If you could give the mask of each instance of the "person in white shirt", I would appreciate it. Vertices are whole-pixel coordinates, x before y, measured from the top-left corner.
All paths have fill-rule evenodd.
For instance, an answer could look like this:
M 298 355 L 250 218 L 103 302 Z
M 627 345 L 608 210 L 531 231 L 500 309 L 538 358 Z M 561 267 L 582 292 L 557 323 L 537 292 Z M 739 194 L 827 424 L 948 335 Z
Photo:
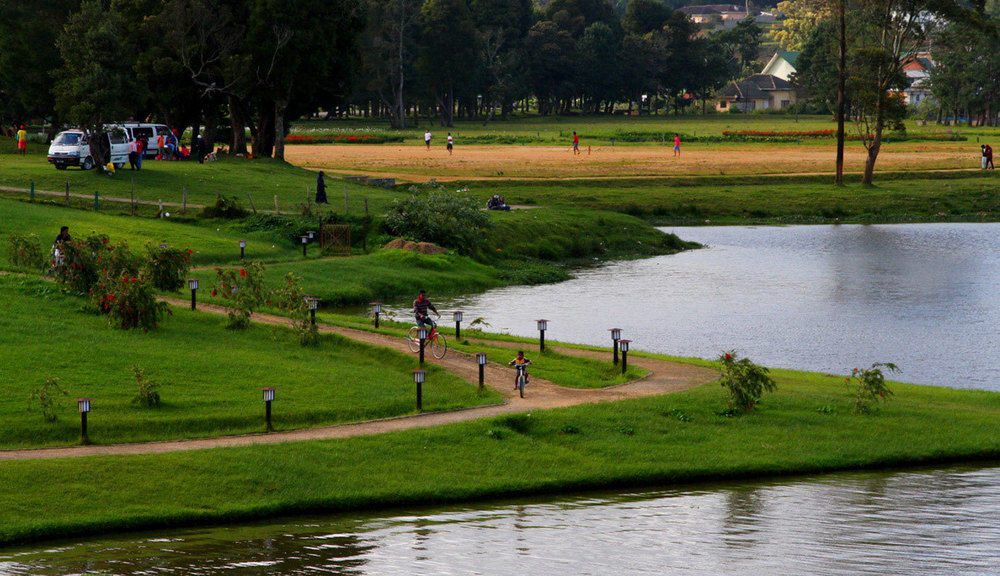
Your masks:
M 449 155 L 452 155 L 453 151 L 453 138 L 450 132 L 449 131 L 447 138 L 447 148 Z
M 431 133 L 428 129 L 424 134 L 425 143 L 427 150 L 430 150 L 431 141 L 432 137 Z

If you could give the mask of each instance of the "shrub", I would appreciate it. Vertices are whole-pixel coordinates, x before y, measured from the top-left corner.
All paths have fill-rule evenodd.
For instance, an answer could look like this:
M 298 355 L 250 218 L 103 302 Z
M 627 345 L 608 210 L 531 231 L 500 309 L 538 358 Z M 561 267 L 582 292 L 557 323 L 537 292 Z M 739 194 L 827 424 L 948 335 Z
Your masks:
M 206 206 L 198 216 L 204 218 L 235 219 L 243 218 L 247 212 L 241 208 L 235 198 L 228 198 L 220 195 L 212 206 Z
M 101 267 L 105 263 L 102 256 L 107 251 L 108 239 L 105 235 L 94 234 L 84 240 L 74 240 L 62 243 L 59 248 L 60 254 L 54 261 L 56 279 L 69 290 L 81 294 L 87 294 L 98 281 Z
M 29 411 L 36 404 L 45 422 L 55 422 L 58 418 L 55 408 L 55 400 L 60 396 L 66 396 L 67 394 L 59 384 L 57 379 L 47 378 L 44 384 L 34 389 L 31 393 L 29 399 Z
M 160 290 L 173 292 L 183 287 L 187 275 L 190 268 L 192 250 L 182 250 L 162 244 L 155 246 L 147 244 L 146 248 L 148 256 L 144 266 L 146 273 L 154 287 Z
M 898 367 L 892 363 L 873 363 L 870 368 L 864 369 L 854 368 L 850 377 L 846 379 L 847 385 L 852 391 L 854 398 L 854 405 L 853 409 L 855 413 L 871 413 L 879 401 L 885 401 L 893 394 L 886 384 L 883 370 L 890 372 L 899 372 Z
M 433 192 L 425 196 L 412 195 L 408 198 L 396 200 L 391 204 L 383 224 L 387 233 L 417 241 L 430 242 L 453 249 L 465 254 L 473 253 L 484 241 L 485 237 L 484 233 L 492 224 L 488 213 L 480 208 L 482 203 L 477 199 L 469 196 Z
M 301 287 L 300 279 L 290 272 L 285 276 L 285 283 L 274 294 L 274 302 L 280 308 L 289 312 L 293 328 L 299 337 L 300 344 L 304 346 L 315 346 L 319 340 L 318 328 L 312 324 L 308 304 L 306 300 L 307 296 Z
M 13 265 L 33 269 L 39 269 L 43 267 L 45 260 L 38 235 L 33 234 L 9 234 L 8 245 L 8 256 L 9 262 Z
M 98 283 L 94 285 L 90 293 L 92 302 L 101 314 L 106 314 L 112 326 L 122 329 L 142 329 L 148 331 L 156 328 L 158 323 L 168 311 L 167 303 L 157 300 L 151 281 L 142 275 L 133 276 L 126 273 L 120 275 L 107 270 L 102 272 Z
M 722 372 L 721 385 L 728 390 L 730 397 L 730 410 L 748 412 L 759 402 L 763 393 L 773 391 L 776 386 L 775 382 L 769 375 L 769 370 L 752 362 L 747 358 L 738 359 L 736 353 L 731 351 L 723 354 L 719 359 L 722 364 Z
M 253 311 L 259 308 L 268 302 L 269 295 L 264 285 L 264 266 L 259 262 L 251 262 L 240 268 L 223 270 L 216 267 L 216 283 L 211 293 L 213 297 L 220 296 L 225 300 L 224 305 L 227 309 L 229 318 L 228 329 L 244 329 L 249 327 Z
M 140 406 L 149 408 L 158 407 L 162 401 L 158 391 L 159 385 L 154 381 L 146 377 L 144 369 L 137 365 L 133 367 L 133 372 L 137 386 L 137 394 L 132 401 Z

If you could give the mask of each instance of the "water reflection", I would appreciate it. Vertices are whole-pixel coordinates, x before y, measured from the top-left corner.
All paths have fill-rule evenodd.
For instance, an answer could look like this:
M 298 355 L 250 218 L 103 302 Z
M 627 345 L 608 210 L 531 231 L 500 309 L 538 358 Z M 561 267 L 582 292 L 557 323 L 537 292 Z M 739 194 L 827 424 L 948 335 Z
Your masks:
M 1000 224 L 931 224 L 878 226 L 719 227 L 667 229 L 709 248 L 672 256 L 620 263 L 580 273 L 574 280 L 554 285 L 506 288 L 438 303 L 439 307 L 464 309 L 466 318 L 485 317 L 493 330 L 528 336 L 536 336 L 534 319 L 543 316 L 550 320 L 547 337 L 591 344 L 608 345 L 606 327 L 621 326 L 639 349 L 686 356 L 713 357 L 732 347 L 768 365 L 840 373 L 877 361 L 891 361 L 903 367 L 902 381 L 1000 390 L 1000 359 L 987 353 L 1000 345 Z
M 414 515 L 321 517 L 250 526 L 179 530 L 0 552 L 0 575 L 65 575 L 91 572 L 129 576 L 150 574 L 207 576 L 238 574 L 312 575 L 507 574 L 740 574 L 763 575 L 934 574 L 947 575 L 1000 573 L 1000 522 L 1000 468 L 965 468 L 909 472 L 840 474 L 785 481 L 726 484 L 700 489 L 580 497 L 553 502 L 522 502 L 478 508 L 426 510 Z

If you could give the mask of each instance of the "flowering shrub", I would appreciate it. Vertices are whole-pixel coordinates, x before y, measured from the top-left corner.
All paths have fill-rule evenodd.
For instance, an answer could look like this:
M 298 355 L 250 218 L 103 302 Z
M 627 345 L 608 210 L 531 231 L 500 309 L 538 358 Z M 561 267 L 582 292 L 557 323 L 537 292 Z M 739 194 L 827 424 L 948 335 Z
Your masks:
M 886 384 L 883 370 L 890 372 L 900 371 L 894 363 L 873 363 L 870 368 L 864 369 L 854 368 L 850 377 L 845 380 L 854 397 L 854 413 L 867 413 L 872 412 L 879 401 L 885 401 L 893 394 Z
M 216 267 L 216 283 L 211 293 L 212 297 L 222 297 L 225 301 L 223 305 L 227 308 L 229 320 L 228 329 L 244 329 L 249 327 L 253 311 L 269 302 L 269 295 L 264 283 L 264 266 L 259 262 L 251 262 L 239 268 L 224 270 Z
M 312 324 L 307 300 L 307 296 L 301 287 L 299 278 L 290 272 L 286 275 L 284 284 L 274 292 L 274 300 L 277 306 L 284 310 L 288 311 L 293 322 L 293 328 L 299 337 L 300 343 L 304 346 L 313 346 L 318 344 L 319 336 L 317 327 Z
M 721 385 L 728 390 L 730 397 L 730 408 L 733 413 L 738 411 L 747 412 L 757 404 L 765 391 L 769 392 L 775 389 L 776 383 L 769 375 L 769 370 L 752 362 L 747 358 L 739 359 L 734 351 L 723 354 L 719 359 L 722 364 L 722 372 Z
M 140 328 L 147 331 L 155 329 L 158 323 L 168 311 L 167 303 L 157 300 L 151 281 L 141 275 L 116 274 L 108 270 L 103 270 L 99 280 L 90 290 L 91 300 L 100 313 L 107 315 L 112 326 L 123 329 L 133 329 Z
M 87 294 L 99 278 L 101 266 L 106 263 L 104 257 L 108 251 L 108 237 L 100 234 L 94 234 L 83 240 L 74 240 L 60 244 L 59 249 L 60 253 L 58 258 L 54 258 L 52 263 L 54 267 L 56 279 L 71 291 L 81 294 Z
M 160 406 L 161 400 L 158 390 L 159 385 L 154 381 L 146 377 L 144 369 L 141 366 L 137 365 L 133 367 L 134 377 L 138 388 L 137 395 L 133 398 L 133 402 L 141 406 L 150 408 Z
M 8 238 L 8 244 L 7 249 L 9 262 L 13 265 L 33 269 L 38 269 L 44 266 L 44 258 L 40 241 L 37 235 L 33 234 L 10 234 Z
M 291 135 L 285 137 L 285 144 L 380 144 L 394 142 L 403 142 L 403 136 L 393 136 L 377 134 L 327 134 L 325 135 L 310 136 L 302 135 Z
M 175 291 L 183 287 L 186 276 L 189 270 L 192 251 L 172 248 L 162 244 L 154 247 L 151 243 L 146 245 L 148 256 L 144 268 L 155 288 L 167 291 Z

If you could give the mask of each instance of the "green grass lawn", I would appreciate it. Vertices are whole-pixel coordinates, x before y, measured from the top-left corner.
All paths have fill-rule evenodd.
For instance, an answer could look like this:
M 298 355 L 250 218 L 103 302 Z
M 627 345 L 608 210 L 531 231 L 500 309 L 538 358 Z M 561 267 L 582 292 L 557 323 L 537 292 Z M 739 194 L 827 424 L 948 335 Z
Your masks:
M 998 458 L 1000 447 L 996 414 L 1000 406 L 1000 394 L 895 384 L 896 396 L 875 415 L 850 414 L 850 401 L 841 377 L 777 370 L 778 391 L 766 396 L 756 412 L 736 418 L 718 415 L 727 406 L 723 391 L 716 383 L 665 396 L 539 412 L 435 428 L 348 439 L 155 455 L 13 462 L 0 466 L 0 509 L 0 542 L 207 522 L 236 521 L 285 514 L 469 501 L 495 497 L 557 493 L 580 489 L 664 486 L 695 481 Z
M 289 329 L 258 325 L 243 333 L 226 330 L 224 317 L 175 308 L 155 332 L 113 330 L 102 317 L 80 311 L 85 300 L 60 294 L 53 284 L 30 278 L 0 275 L 0 331 L 6 334 L 0 371 L 0 448 L 31 447 L 72 444 L 79 440 L 79 422 L 74 398 L 92 398 L 91 439 L 97 443 L 132 442 L 258 432 L 263 427 L 260 386 L 276 386 L 275 425 L 280 430 L 400 415 L 416 412 L 411 372 L 417 363 L 412 357 L 359 344 L 325 334 L 318 348 L 302 347 Z M 476 387 L 433 367 L 424 394 L 424 410 L 443 410 L 496 402 L 500 396 L 492 392 L 480 393 Z M 38 411 L 27 411 L 30 393 L 50 377 L 59 379 L 67 395 L 57 400 L 58 422 L 46 423 Z M 136 364 L 145 369 L 148 377 L 159 383 L 164 404 L 158 408 L 142 408 L 132 403 L 138 389 L 131 370 Z

